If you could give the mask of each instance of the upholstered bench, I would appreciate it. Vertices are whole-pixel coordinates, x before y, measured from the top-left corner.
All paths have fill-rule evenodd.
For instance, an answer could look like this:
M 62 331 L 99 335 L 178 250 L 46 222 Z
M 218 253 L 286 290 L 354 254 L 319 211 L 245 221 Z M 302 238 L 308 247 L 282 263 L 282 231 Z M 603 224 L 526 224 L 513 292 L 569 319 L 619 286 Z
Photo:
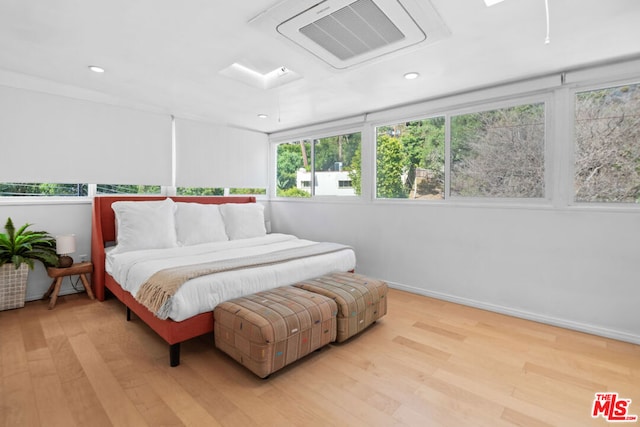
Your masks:
M 261 378 L 265 377 L 331 342 L 336 340 L 336 319 L 337 307 L 333 299 L 294 287 L 285 286 L 220 303 L 214 310 L 214 334 L 216 347 L 230 356 Z
M 337 342 L 342 342 L 362 331 L 387 313 L 387 284 L 383 281 L 366 277 L 355 273 L 335 273 L 297 283 L 293 286 L 312 292 L 329 297 L 336 301 L 338 307 L 337 322 Z

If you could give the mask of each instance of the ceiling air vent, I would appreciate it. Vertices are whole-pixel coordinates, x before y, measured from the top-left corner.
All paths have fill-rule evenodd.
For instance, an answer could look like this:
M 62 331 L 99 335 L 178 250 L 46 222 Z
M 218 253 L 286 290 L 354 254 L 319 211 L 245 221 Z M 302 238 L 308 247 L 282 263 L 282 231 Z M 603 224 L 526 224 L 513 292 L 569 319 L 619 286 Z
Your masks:
M 421 0 L 419 7 L 414 0 L 326 0 L 309 8 L 278 25 L 277 31 L 334 67 L 341 69 L 423 42 L 432 35 L 428 32 L 437 26 L 437 36 L 448 32 L 435 11 L 427 0 Z M 429 15 L 420 26 L 409 9 L 413 9 L 418 20 L 424 15 Z

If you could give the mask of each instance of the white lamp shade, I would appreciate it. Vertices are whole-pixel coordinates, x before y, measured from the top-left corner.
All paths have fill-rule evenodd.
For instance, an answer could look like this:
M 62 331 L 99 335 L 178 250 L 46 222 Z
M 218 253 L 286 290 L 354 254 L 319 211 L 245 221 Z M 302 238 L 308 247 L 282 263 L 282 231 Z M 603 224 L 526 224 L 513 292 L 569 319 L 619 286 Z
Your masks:
M 64 254 L 64 255 L 72 253 L 76 251 L 76 242 L 75 235 L 64 235 L 60 236 L 56 236 L 56 250 L 57 254 Z

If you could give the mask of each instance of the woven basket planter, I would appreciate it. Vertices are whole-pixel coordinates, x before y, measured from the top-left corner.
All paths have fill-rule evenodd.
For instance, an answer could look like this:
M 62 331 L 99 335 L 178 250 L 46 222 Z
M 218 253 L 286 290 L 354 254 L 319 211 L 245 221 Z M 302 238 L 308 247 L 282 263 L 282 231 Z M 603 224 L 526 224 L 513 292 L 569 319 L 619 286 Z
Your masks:
M 23 263 L 17 270 L 13 264 L 5 264 L 0 267 L 0 310 L 5 310 L 24 307 L 25 303 L 28 272 L 28 266 Z

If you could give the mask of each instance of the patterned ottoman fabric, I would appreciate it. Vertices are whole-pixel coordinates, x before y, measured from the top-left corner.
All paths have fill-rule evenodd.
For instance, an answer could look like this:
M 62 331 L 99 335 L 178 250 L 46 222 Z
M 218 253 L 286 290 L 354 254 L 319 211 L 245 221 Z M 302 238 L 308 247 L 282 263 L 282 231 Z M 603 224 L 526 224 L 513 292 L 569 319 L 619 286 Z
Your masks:
M 383 281 L 366 277 L 355 273 L 335 273 L 297 283 L 293 286 L 312 292 L 329 297 L 335 300 L 338 306 L 337 323 L 337 342 L 342 342 L 363 330 L 387 313 L 387 304 L 386 297 L 388 289 L 387 284 Z
M 263 378 L 331 342 L 335 341 L 337 304 L 330 298 L 289 286 L 268 290 L 221 303 L 214 309 L 214 329 L 215 345 L 258 376 Z

